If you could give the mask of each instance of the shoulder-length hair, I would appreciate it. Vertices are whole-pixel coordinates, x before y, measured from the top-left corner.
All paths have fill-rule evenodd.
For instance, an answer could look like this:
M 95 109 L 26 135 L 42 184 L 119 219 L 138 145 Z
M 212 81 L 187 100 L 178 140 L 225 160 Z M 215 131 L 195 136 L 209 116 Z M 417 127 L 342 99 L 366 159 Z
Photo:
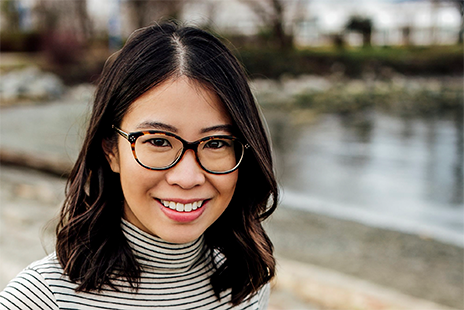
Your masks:
M 238 138 L 250 145 L 241 164 L 236 189 L 228 207 L 221 217 L 206 230 L 205 239 L 208 246 L 225 254 L 226 262 L 218 266 L 210 279 L 216 295 L 229 288 L 232 292 L 232 302 L 235 306 L 250 295 L 255 293 L 275 275 L 275 263 L 272 244 L 260 223 L 276 209 L 278 198 L 278 190 L 273 171 L 270 145 L 254 98 L 250 90 L 244 70 L 234 56 L 218 39 L 206 32 L 192 27 L 180 27 L 173 22 L 144 28 L 134 33 L 115 58 L 105 66 L 96 93 L 91 117 L 81 151 L 67 183 L 65 200 L 57 229 L 57 256 L 66 273 L 72 281 L 78 284 L 77 291 L 99 291 L 106 285 L 113 287 L 113 280 L 120 278 L 126 279 L 134 289 L 138 287 L 142 270 L 123 235 L 120 225 L 123 214 L 123 196 L 119 179 L 111 170 L 101 144 L 116 142 L 112 125 L 118 126 L 132 103 L 145 92 L 171 78 L 185 76 L 214 91 L 221 99 L 233 122 Z

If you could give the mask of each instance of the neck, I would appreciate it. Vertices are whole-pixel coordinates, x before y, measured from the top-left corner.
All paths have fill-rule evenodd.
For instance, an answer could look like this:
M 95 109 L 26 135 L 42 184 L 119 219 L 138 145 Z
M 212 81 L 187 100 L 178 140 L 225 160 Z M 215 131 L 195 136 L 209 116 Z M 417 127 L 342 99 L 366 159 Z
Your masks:
M 123 219 L 121 226 L 129 245 L 134 253 L 136 258 L 143 268 L 156 269 L 163 269 L 163 272 L 175 272 L 190 270 L 199 260 L 205 256 L 206 247 L 203 236 L 189 243 L 177 244 L 168 242 L 158 237 L 146 233 L 127 221 Z

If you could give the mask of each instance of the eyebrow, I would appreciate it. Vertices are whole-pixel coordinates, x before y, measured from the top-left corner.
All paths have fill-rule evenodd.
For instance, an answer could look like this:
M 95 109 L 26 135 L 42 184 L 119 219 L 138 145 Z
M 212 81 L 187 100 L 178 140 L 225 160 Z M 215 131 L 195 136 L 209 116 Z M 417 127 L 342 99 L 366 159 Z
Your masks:
M 223 124 L 225 125 L 218 125 L 205 128 L 204 127 L 201 131 L 201 133 L 207 133 L 217 131 L 224 131 L 230 133 L 234 132 L 233 131 L 233 126 L 228 124 Z
M 154 122 L 146 121 L 148 122 L 143 122 L 136 127 L 136 129 L 138 129 L 142 130 L 148 128 L 169 131 L 174 133 L 178 133 L 178 129 L 174 126 L 159 122 Z M 217 125 L 209 127 L 204 128 L 200 130 L 200 133 L 208 133 L 216 131 L 223 131 L 231 133 L 233 132 L 233 126 L 228 124 L 223 124 L 225 125 Z
M 176 127 L 166 124 L 158 122 L 150 122 L 146 121 L 148 122 L 143 122 L 136 127 L 136 129 L 144 129 L 149 128 L 161 130 L 169 131 L 177 134 L 178 130 Z

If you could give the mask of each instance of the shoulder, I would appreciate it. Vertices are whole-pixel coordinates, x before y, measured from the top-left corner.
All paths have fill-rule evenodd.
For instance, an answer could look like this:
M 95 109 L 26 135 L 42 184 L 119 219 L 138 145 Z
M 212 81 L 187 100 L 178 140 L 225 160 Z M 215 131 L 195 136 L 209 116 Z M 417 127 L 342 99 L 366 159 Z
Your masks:
M 254 294 L 245 299 L 243 303 L 236 308 L 238 309 L 255 309 L 260 310 L 267 309 L 270 296 L 271 287 L 270 283 L 266 283 L 260 290 Z M 227 258 L 222 252 L 215 248 L 212 252 L 213 257 L 213 261 L 216 266 L 219 267 L 224 264 Z
M 270 283 L 266 283 L 260 290 L 254 294 L 245 299 L 243 302 L 235 307 L 231 308 L 227 308 L 227 309 L 248 310 L 266 310 L 268 307 L 268 303 L 270 295 Z
M 259 309 L 267 309 L 270 295 L 271 288 L 269 283 L 265 284 L 258 293 L 257 296 L 258 301 Z
M 63 273 L 63 270 L 59 262 L 55 252 L 38 261 L 34 262 L 27 267 L 24 271 L 31 271 L 36 272 L 40 274 L 46 279 L 54 275 L 58 275 L 61 277 Z
M 249 309 L 264 310 L 268 308 L 268 303 L 270 295 L 270 283 L 266 283 L 260 290 L 250 297 L 244 301 L 244 305 L 245 307 L 241 309 Z
M 39 261 L 34 262 L 17 275 L 0 294 L 0 309 L 22 309 L 26 308 L 33 309 L 58 309 L 58 307 L 53 293 L 50 287 L 48 279 L 50 275 L 57 274 L 62 275 L 62 271 L 55 254 L 52 254 Z

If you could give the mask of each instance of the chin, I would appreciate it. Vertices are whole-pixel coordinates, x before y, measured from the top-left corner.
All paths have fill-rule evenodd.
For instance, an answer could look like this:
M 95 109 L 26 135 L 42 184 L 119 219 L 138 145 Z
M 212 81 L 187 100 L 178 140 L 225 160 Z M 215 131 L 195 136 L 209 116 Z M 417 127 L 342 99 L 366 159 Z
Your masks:
M 192 229 L 175 229 L 173 233 L 161 233 L 157 236 L 167 242 L 179 244 L 186 243 L 188 243 L 196 240 L 203 235 L 204 231 L 200 231 Z
M 188 243 L 197 240 L 201 235 L 201 234 L 199 235 L 181 236 L 160 236 L 160 238 L 167 242 L 173 243 L 180 244 Z

